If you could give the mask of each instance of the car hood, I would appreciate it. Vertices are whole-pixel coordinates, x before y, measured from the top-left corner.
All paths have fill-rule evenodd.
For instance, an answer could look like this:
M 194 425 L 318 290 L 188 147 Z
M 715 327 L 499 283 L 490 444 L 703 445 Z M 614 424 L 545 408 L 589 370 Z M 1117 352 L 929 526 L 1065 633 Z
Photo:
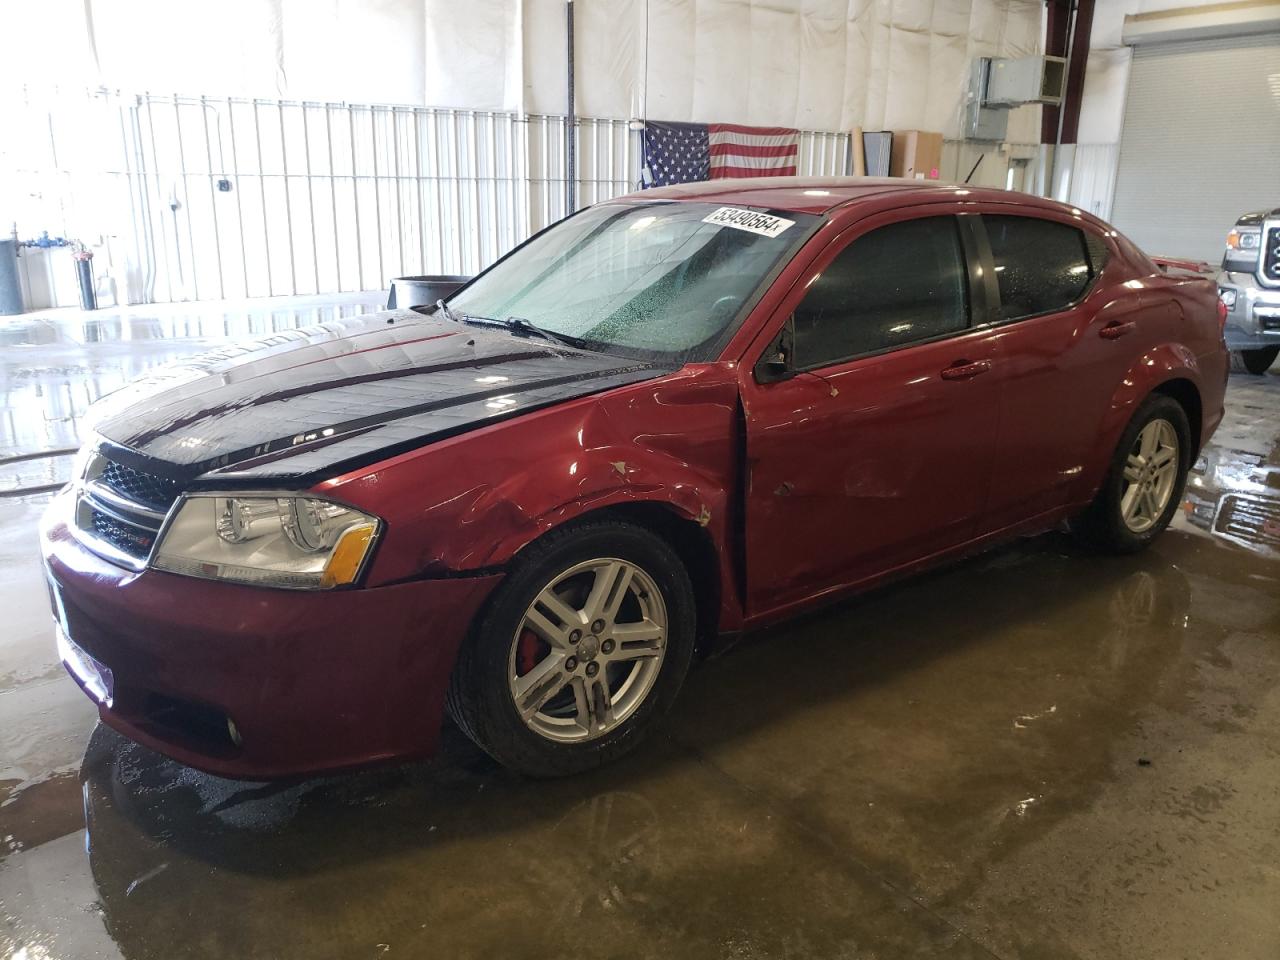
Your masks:
M 162 368 L 100 401 L 93 410 L 91 426 L 124 461 L 141 460 L 136 466 L 186 481 L 203 474 L 250 482 L 279 477 L 317 479 L 548 404 L 663 375 L 672 368 L 567 347 L 501 330 L 422 317 L 414 313 L 386 312 L 283 333 L 214 351 Z

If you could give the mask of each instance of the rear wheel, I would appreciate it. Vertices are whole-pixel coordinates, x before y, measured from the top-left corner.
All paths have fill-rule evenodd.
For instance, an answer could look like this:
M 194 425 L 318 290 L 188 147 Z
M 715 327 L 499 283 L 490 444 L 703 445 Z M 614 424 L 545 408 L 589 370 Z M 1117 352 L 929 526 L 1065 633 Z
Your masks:
M 552 533 L 522 553 L 479 621 L 456 666 L 447 703 L 456 722 L 479 746 L 504 765 L 535 777 L 572 774 L 605 763 L 632 749 L 675 698 L 689 665 L 694 645 L 695 615 L 692 587 L 680 559 L 665 541 L 640 527 L 617 521 L 592 521 Z
M 1142 404 L 1127 427 L 1115 452 L 1107 477 L 1091 506 L 1071 523 L 1072 530 L 1089 544 L 1112 553 L 1130 553 L 1144 548 L 1167 527 L 1177 509 L 1190 462 L 1191 448 L 1190 427 L 1183 407 L 1170 397 L 1155 394 Z
M 1251 374 L 1258 375 L 1265 374 L 1272 366 L 1280 354 L 1280 346 L 1239 351 L 1241 363 L 1246 371 Z

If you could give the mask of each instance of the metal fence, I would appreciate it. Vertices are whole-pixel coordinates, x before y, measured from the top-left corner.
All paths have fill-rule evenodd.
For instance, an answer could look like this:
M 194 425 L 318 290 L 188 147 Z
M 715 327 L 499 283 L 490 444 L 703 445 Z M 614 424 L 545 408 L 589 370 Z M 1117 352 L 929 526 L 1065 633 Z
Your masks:
M 123 94 L 101 91 L 73 94 L 24 92 L 13 116 L 2 118 L 14 138 L 0 148 L 0 174 L 13 180 L 23 231 L 41 228 L 105 245 L 118 301 L 136 303 L 344 292 L 384 288 L 391 276 L 476 272 L 521 240 L 566 214 L 565 117 L 388 105 Z M 574 190 L 579 207 L 635 190 L 640 164 L 640 124 L 628 120 L 579 118 L 575 125 L 577 168 Z M 808 131 L 800 134 L 799 171 L 810 176 L 848 172 L 848 134 Z

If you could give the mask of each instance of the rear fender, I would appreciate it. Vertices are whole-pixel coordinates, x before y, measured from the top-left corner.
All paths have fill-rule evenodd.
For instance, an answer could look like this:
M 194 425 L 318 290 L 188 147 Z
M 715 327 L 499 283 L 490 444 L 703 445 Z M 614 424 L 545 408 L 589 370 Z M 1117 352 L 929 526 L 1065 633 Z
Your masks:
M 1147 397 L 1164 384 L 1177 379 L 1189 380 L 1199 391 L 1202 375 L 1198 359 L 1190 349 L 1180 343 L 1167 343 L 1156 347 L 1143 354 L 1129 367 L 1113 395 L 1101 425 L 1098 450 L 1088 471 L 1082 477 L 1080 501 L 1091 500 L 1101 486 L 1121 437 L 1137 409 Z

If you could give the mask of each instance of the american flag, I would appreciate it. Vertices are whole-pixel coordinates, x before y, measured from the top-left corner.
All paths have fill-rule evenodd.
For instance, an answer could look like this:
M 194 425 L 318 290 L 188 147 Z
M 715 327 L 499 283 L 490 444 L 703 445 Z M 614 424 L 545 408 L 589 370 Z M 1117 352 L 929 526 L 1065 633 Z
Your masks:
M 758 127 L 735 124 L 710 124 L 646 121 L 644 131 L 644 162 L 642 186 L 647 187 L 721 178 L 795 175 L 797 171 L 798 130 L 781 127 Z

